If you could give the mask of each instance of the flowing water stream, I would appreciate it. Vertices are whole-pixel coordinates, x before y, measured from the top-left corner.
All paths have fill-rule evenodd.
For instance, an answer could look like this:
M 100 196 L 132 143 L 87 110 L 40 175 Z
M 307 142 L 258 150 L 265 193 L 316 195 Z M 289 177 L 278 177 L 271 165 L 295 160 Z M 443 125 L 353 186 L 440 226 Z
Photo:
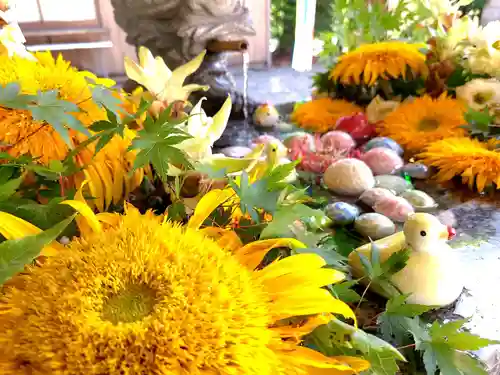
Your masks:
M 249 62 L 250 58 L 249 57 L 249 53 L 246 49 L 242 54 L 243 58 L 243 111 L 245 122 L 245 127 L 249 126 L 248 125 L 248 76 Z

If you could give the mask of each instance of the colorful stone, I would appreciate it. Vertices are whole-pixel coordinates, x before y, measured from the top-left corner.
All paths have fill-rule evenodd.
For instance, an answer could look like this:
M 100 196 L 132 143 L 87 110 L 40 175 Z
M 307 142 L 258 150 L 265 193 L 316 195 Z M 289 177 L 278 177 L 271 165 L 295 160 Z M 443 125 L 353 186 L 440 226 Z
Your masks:
M 354 226 L 356 230 L 362 235 L 373 240 L 377 240 L 391 235 L 396 232 L 396 226 L 390 219 L 383 215 L 378 213 L 366 213 L 359 216 L 355 221 Z
M 397 142 L 390 138 L 386 137 L 377 137 L 368 141 L 364 146 L 364 151 L 366 152 L 372 149 L 381 147 L 389 149 L 395 152 L 399 155 L 403 155 L 404 152 L 402 148 Z
M 331 219 L 334 224 L 339 225 L 347 225 L 353 223 L 360 214 L 360 210 L 355 206 L 351 204 L 343 202 L 336 202 L 330 204 L 326 206 L 325 211 L 326 215 Z

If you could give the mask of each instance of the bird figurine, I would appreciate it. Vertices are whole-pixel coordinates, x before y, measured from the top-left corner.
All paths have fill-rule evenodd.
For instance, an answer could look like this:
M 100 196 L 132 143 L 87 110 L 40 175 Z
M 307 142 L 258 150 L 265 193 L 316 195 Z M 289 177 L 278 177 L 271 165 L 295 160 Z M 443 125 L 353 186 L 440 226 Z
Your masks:
M 410 251 L 408 262 L 402 270 L 391 276 L 391 281 L 402 294 L 409 294 L 408 303 L 426 305 L 439 307 L 446 306 L 454 302 L 460 295 L 463 289 L 463 274 L 460 270 L 459 261 L 446 241 L 452 238 L 455 234 L 454 229 L 444 225 L 433 215 L 426 213 L 416 213 L 409 216 L 405 223 L 402 231 L 374 242 L 380 253 L 380 262 L 384 262 L 394 253 L 408 247 Z M 355 277 L 360 277 L 364 276 L 364 270 L 358 254 L 362 254 L 371 260 L 372 244 L 366 244 L 354 250 L 349 256 L 349 264 Z M 388 292 L 374 286 L 373 290 L 387 298 L 393 297 Z
M 282 157 L 280 157 L 280 150 L 281 142 L 277 140 L 273 142 L 271 139 L 265 146 L 264 156 L 251 167 L 252 168 L 247 169 L 249 177 L 251 181 L 255 181 L 261 179 L 265 176 L 267 172 L 273 169 L 279 165 L 287 164 L 292 162 L 290 160 Z M 297 174 L 294 168 L 288 175 L 283 177 L 283 182 L 294 182 L 297 178 Z
M 268 103 L 264 103 L 266 104 L 259 105 L 256 109 L 254 113 L 253 119 L 255 124 L 259 126 L 266 127 L 273 127 L 279 123 L 280 117 L 279 113 L 276 108 L 276 107 Z

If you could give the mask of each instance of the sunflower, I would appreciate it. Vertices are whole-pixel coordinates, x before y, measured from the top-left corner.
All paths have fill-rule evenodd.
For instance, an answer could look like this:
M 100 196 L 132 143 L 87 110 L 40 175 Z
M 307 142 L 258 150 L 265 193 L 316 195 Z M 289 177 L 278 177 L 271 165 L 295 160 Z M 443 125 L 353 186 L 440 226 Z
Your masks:
M 325 261 L 316 254 L 295 255 L 279 260 L 264 268 L 258 267 L 267 251 L 274 247 L 303 246 L 294 239 L 263 240 L 243 245 L 234 232 L 225 231 L 216 243 L 199 227 L 219 201 L 217 191 L 201 202 L 188 226 L 184 227 L 149 213 L 142 215 L 133 207 L 127 207 L 124 215 L 100 214 L 96 216 L 79 201 L 66 202 L 84 213 L 93 230 L 86 231 L 83 237 L 74 239 L 67 248 L 10 280 L 0 293 L 0 372 L 4 374 L 86 374 L 207 374 L 235 375 L 298 374 L 353 374 L 366 370 L 370 365 L 363 359 L 345 356 L 327 357 L 311 349 L 299 345 L 302 337 L 318 326 L 327 323 L 330 312 L 354 319 L 352 310 L 322 287 L 344 279 L 344 275 L 336 270 L 323 268 Z
M 426 56 L 418 50 L 423 45 L 412 44 L 396 41 L 378 43 L 362 45 L 353 51 L 342 55 L 330 74 L 330 79 L 349 85 L 355 84 L 358 85 L 362 82 L 366 85 L 373 86 L 380 77 L 385 80 L 401 78 L 406 79 L 408 68 L 411 73 L 411 78 L 427 75 Z
M 487 142 L 482 142 L 478 140 L 464 137 L 465 138 L 449 138 L 435 142 L 429 145 L 424 152 L 421 153 L 417 156 L 426 164 L 437 168 L 438 170 L 436 177 L 438 181 L 442 182 L 451 180 L 454 176 L 461 176 L 463 184 L 468 184 L 469 188 L 473 189 L 475 184 L 478 191 L 482 192 L 486 186 L 492 183 L 496 185 L 497 189 L 500 188 L 500 155 L 497 149 L 500 143 L 494 139 Z
M 107 119 L 106 112 L 92 100 L 91 84 L 88 79 L 108 87 L 114 85 L 114 81 L 107 79 L 101 79 L 86 71 L 78 71 L 60 56 L 55 60 L 50 52 L 35 53 L 36 61 L 28 60 L 17 57 L 0 56 L 0 86 L 17 81 L 23 94 L 36 94 L 40 91 L 58 90 L 59 98 L 76 104 L 80 110 L 75 116 L 86 128 L 94 122 Z M 107 208 L 110 202 L 109 196 L 113 195 L 115 204 L 119 200 L 117 195 L 121 190 L 124 194 L 120 199 L 122 199 L 142 181 L 143 170 L 138 170 L 131 178 L 127 175 L 132 168 L 135 153 L 127 151 L 136 132 L 128 129 L 124 137 L 116 136 L 94 157 L 94 144 L 84 148 L 76 157 L 77 164 L 85 169 L 62 184 L 68 187 L 78 188 L 84 179 L 89 179 L 89 195 L 93 196 L 96 207 L 101 211 Z M 0 141 L 6 144 L 3 150 L 14 156 L 29 155 L 39 163 L 47 166 L 54 160 L 63 161 L 71 150 L 59 134 L 50 124 L 34 120 L 30 111 L 0 107 Z M 70 142 L 75 147 L 87 139 L 85 135 L 69 129 Z
M 316 132 L 324 133 L 334 128 L 339 118 L 363 112 L 362 108 L 354 104 L 344 100 L 327 98 L 321 98 L 319 99 L 315 99 L 297 106 L 291 115 L 291 120 L 300 127 L 306 129 Z
M 429 96 L 424 96 L 402 104 L 391 113 L 385 117 L 384 121 L 377 124 L 377 129 L 380 135 L 390 137 L 399 143 L 409 152 L 421 152 L 429 143 L 450 137 L 467 137 L 467 131 L 461 127 L 466 123 L 463 116 L 464 112 L 464 107 L 463 102 L 447 97 L 445 92 L 439 97 L 434 99 Z

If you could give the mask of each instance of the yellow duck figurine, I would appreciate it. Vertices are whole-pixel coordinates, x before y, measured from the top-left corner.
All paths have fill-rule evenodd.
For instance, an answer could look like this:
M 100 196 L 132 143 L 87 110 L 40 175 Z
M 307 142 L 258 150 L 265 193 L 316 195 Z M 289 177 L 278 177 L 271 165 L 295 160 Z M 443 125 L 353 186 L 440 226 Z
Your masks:
M 411 250 L 410 256 L 405 268 L 391 277 L 391 282 L 404 294 L 409 294 L 408 303 L 442 307 L 453 303 L 459 296 L 463 289 L 463 276 L 459 266 L 459 260 L 446 242 L 454 236 L 455 232 L 453 228 L 444 226 L 435 216 L 425 213 L 417 213 L 410 216 L 405 223 L 402 231 L 374 242 L 380 251 L 380 262 L 387 260 L 392 254 L 401 250 L 406 246 Z M 355 277 L 363 277 L 364 271 L 358 253 L 362 254 L 371 260 L 371 244 L 366 244 L 354 250 L 349 256 L 349 264 Z M 374 291 L 388 298 L 387 292 L 373 288 Z

